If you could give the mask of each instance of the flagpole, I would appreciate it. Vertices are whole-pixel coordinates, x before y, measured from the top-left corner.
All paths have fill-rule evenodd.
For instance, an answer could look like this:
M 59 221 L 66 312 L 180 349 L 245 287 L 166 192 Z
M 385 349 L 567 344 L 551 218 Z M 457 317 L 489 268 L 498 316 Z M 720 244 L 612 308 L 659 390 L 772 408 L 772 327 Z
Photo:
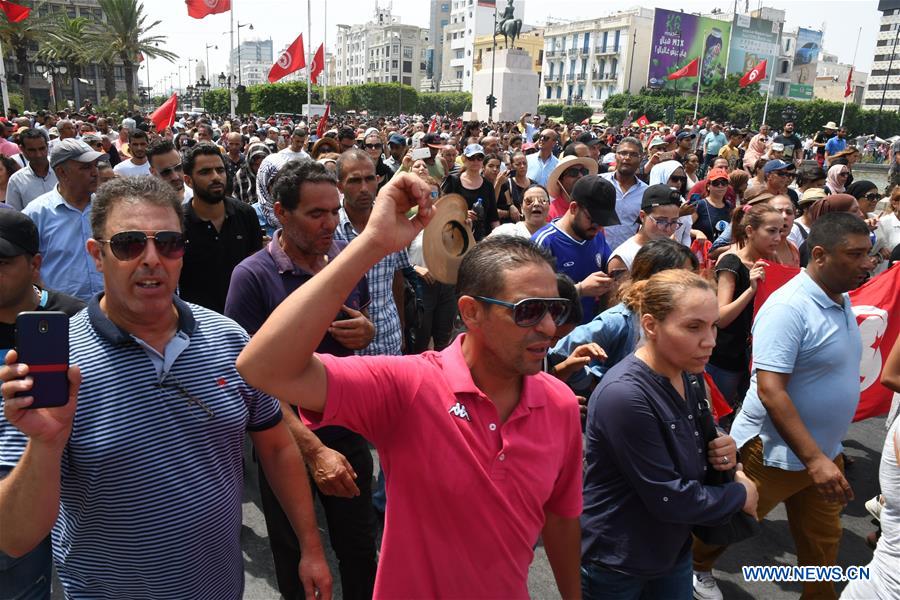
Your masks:
M 306 115 L 308 127 L 311 127 L 311 118 L 312 114 L 311 103 L 311 63 L 307 62 L 306 66 L 307 74 L 307 113 Z M 314 58 L 311 52 L 311 43 L 312 38 L 311 33 L 311 4 L 310 0 L 307 0 L 308 25 L 307 50 L 306 56 L 311 57 L 314 62 Z
M 229 62 L 230 72 L 228 78 L 227 77 L 230 112 L 231 117 L 235 117 L 236 111 L 233 90 L 232 92 L 233 76 L 233 69 L 234 41 L 234 17 L 235 1 L 232 0 L 231 9 L 229 10 L 230 18 L 230 51 Z
M 780 23 L 778 38 L 776 46 L 776 53 L 773 57 L 775 60 L 775 64 L 769 74 L 769 81 L 767 87 L 764 109 L 761 125 L 766 124 L 767 113 L 770 95 L 772 87 L 772 82 L 776 68 L 777 70 L 777 63 L 778 51 L 780 53 L 782 32 L 783 32 L 784 22 Z
M 850 72 L 848 75 L 848 79 L 847 86 L 851 83 L 850 79 L 852 78 L 853 69 L 855 68 L 855 62 L 857 57 L 858 47 L 861 35 L 862 27 L 860 27 L 858 33 L 857 40 Z M 846 108 L 849 95 L 846 94 L 846 88 L 843 103 L 842 111 L 839 126 L 843 126 Z M 5 86 L 5 79 L 4 84 Z
M 2 94 L 3 115 L 6 116 L 9 112 L 9 98 L 7 86 L 7 82 L 5 68 L 5 63 L 3 56 L 2 47 L 0 47 L 0 94 Z
M 323 64 L 322 66 L 325 76 L 323 80 L 323 102 L 327 105 L 327 99 L 328 75 L 326 67 L 326 58 L 325 60 L 327 41 L 327 3 L 323 3 Z
M 693 120 L 695 124 L 697 119 L 699 102 L 701 84 L 702 80 L 702 69 L 704 60 L 705 50 L 705 43 L 704 47 L 701 53 L 700 62 L 698 66 L 698 72 L 697 79 L 698 77 L 697 88 L 693 117 Z

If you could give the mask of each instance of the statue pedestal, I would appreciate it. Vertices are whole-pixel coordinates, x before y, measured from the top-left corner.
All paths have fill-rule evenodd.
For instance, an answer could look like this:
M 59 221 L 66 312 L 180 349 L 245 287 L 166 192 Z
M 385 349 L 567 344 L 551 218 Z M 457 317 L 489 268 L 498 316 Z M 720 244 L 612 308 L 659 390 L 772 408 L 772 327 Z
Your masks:
M 528 53 L 519 49 L 498 49 L 494 58 L 489 51 L 482 54 L 482 68 L 473 75 L 473 110 L 486 121 L 489 108 L 486 102 L 491 90 L 492 60 L 496 60 L 494 67 L 494 95 L 497 99 L 497 104 L 493 112 L 494 121 L 517 121 L 526 112 L 537 113 L 540 80 L 539 76 L 532 68 L 532 59 Z

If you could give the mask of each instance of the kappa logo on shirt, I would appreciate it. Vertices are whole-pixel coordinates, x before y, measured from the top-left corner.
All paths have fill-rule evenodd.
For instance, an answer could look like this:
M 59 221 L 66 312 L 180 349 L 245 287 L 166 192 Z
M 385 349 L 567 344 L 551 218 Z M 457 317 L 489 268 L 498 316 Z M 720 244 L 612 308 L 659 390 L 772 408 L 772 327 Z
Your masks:
M 461 403 L 457 402 L 454 406 L 449 409 L 449 414 L 450 414 L 467 421 L 471 421 L 470 417 L 465 406 Z

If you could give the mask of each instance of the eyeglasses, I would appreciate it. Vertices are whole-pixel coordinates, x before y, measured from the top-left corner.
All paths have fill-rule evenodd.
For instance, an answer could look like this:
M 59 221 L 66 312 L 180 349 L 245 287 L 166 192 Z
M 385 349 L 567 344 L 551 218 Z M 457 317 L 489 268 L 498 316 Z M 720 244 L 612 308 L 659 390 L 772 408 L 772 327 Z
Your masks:
M 116 258 L 122 261 L 134 260 L 143 254 L 147 246 L 149 238 L 153 240 L 158 253 L 166 259 L 178 259 L 184 256 L 185 248 L 185 241 L 182 233 L 174 231 L 163 231 L 157 232 L 153 235 L 148 235 L 141 231 L 126 231 L 114 234 L 109 240 L 96 240 L 97 242 L 109 244 L 111 251 Z
M 686 183 L 687 181 L 687 176 L 676 176 L 674 175 L 669 177 L 670 182 L 671 181 L 675 181 L 681 183 Z
M 364 177 L 351 177 L 346 180 L 346 185 L 358 185 L 365 181 L 365 183 L 370 184 L 377 180 L 377 175 L 369 175 Z
M 181 173 L 183 172 L 183 163 L 178 163 L 178 164 L 168 168 L 158 171 L 159 177 L 166 178 L 176 172 Z
M 586 168 L 583 167 L 579 168 L 570 168 L 563 172 L 562 177 L 583 177 L 588 175 L 590 171 Z
M 539 323 L 548 312 L 553 320 L 556 326 L 561 326 L 567 319 L 571 311 L 571 303 L 568 299 L 560 298 L 526 298 L 515 303 L 511 303 L 492 298 L 480 296 L 474 296 L 476 300 L 489 304 L 502 306 L 512 310 L 514 323 L 520 327 L 531 327 Z
M 214 418 L 215 414 L 209 406 L 201 400 L 190 393 L 178 380 L 172 373 L 166 373 L 163 379 L 157 386 L 160 390 L 166 390 L 170 388 L 176 389 L 186 401 L 189 406 L 192 405 L 200 407 L 207 415 L 206 420 Z M 192 410 L 191 412 L 193 416 L 197 417 Z
M 659 219 L 651 215 L 647 215 L 647 218 L 651 220 L 658 228 L 663 229 L 672 229 L 679 230 L 683 224 L 680 220 L 675 220 Z
M 365 149 L 376 149 L 381 150 L 383 146 L 381 143 L 367 143 L 364 145 Z
M 881 196 L 880 194 L 876 192 L 871 192 L 873 193 L 869 193 L 864 196 L 867 200 L 871 201 L 875 201 L 880 200 Z
M 525 198 L 522 203 L 527 206 L 537 204 L 545 205 L 550 203 L 546 198 L 540 197 L 534 197 L 530 198 Z
M 711 181 L 710 180 L 709 185 L 712 187 L 727 187 L 729 184 L 728 180 L 722 179 L 719 179 Z

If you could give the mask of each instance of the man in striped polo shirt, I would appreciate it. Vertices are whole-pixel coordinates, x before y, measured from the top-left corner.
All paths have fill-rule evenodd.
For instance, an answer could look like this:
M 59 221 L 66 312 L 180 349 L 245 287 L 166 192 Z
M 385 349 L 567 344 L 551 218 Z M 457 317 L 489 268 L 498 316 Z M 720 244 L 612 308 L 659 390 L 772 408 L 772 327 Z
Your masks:
M 243 437 L 249 431 L 261 463 L 304 549 L 298 571 L 306 589 L 330 597 L 331 580 L 319 537 L 304 469 L 298 450 L 284 425 L 278 401 L 248 386 L 235 369 L 235 358 L 250 338 L 237 324 L 223 316 L 175 297 L 184 249 L 181 204 L 168 184 L 155 178 L 121 178 L 103 186 L 94 199 L 88 250 L 104 278 L 105 293 L 98 294 L 70 323 L 69 403 L 59 408 L 27 410 L 33 398 L 13 396 L 31 389 L 27 365 L 15 364 L 16 352 L 7 354 L 8 365 L 0 369 L 5 419 L 30 438 L 19 463 L 0 484 L 0 550 L 17 557 L 34 548 L 52 529 L 54 561 L 68 598 L 242 598 L 243 564 L 240 544 Z

